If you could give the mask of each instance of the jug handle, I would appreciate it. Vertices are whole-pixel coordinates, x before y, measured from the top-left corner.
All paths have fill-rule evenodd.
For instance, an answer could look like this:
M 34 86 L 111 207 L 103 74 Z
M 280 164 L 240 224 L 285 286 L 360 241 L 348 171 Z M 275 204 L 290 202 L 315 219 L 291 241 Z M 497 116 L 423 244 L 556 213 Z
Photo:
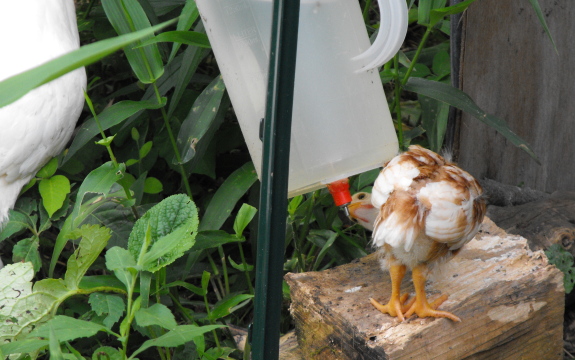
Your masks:
M 371 46 L 366 51 L 356 56 L 351 60 L 369 62 L 361 67 L 356 73 L 370 70 L 379 67 L 391 59 L 397 52 L 400 48 L 406 36 L 408 24 L 408 10 L 406 0 L 378 0 L 378 4 L 380 11 L 380 27 L 375 40 Z

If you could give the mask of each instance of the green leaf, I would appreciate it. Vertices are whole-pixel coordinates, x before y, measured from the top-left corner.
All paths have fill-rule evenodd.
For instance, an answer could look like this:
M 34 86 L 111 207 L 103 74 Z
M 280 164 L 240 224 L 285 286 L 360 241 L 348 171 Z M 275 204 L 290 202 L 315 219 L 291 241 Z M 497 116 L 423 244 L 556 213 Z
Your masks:
M 151 25 L 144 11 L 137 0 L 103 0 L 102 5 L 108 19 L 118 34 L 121 35 L 131 33 L 140 30 L 150 29 Z M 139 39 L 132 47 L 125 47 L 124 51 L 132 69 L 140 81 L 145 84 L 154 83 L 164 72 L 163 64 L 157 44 L 151 44 L 140 48 L 141 42 Z M 151 34 L 142 38 L 142 42 L 153 37 Z
M 14 247 L 12 251 L 12 259 L 14 263 L 21 262 L 31 262 L 34 267 L 34 271 L 37 272 L 41 269 L 42 261 L 38 250 L 39 246 L 39 239 L 35 236 L 33 237 L 24 239 L 19 241 Z
M 136 222 L 128 240 L 128 248 L 134 258 L 140 259 L 140 254 L 144 253 L 144 264 L 138 263 L 144 266 L 145 270 L 153 272 L 173 262 L 193 246 L 198 227 L 197 207 L 187 195 L 179 194 L 167 198 L 150 209 Z M 151 243 L 147 245 L 145 240 L 148 228 L 150 232 Z M 152 246 L 149 250 L 146 246 Z
M 117 246 L 107 249 L 105 257 L 106 261 L 106 266 L 109 270 L 113 271 L 116 276 L 126 287 L 126 289 L 130 289 L 137 274 L 137 264 L 131 253 L 126 249 Z
M 198 233 L 193 249 L 197 251 L 216 247 L 230 243 L 236 242 L 240 242 L 244 241 L 244 239 L 220 230 L 212 230 L 208 231 L 202 231 Z
M 179 286 L 183 287 L 190 291 L 199 296 L 204 296 L 208 293 L 201 288 L 183 281 L 175 281 L 166 285 L 167 288 Z
M 44 347 L 49 345 L 49 340 L 28 339 L 10 342 L 0 345 L 0 351 L 3 356 L 6 356 L 10 354 L 21 354 L 32 353 L 37 351 Z
M 442 83 L 419 78 L 410 78 L 404 86 L 405 90 L 414 92 L 446 103 L 459 109 L 464 111 L 493 128 L 519 148 L 523 150 L 527 153 L 539 164 L 541 164 L 538 158 L 526 142 L 509 128 L 505 121 L 487 113 L 477 106 L 471 98 L 467 94 L 460 90 L 449 85 Z
M 148 177 L 145 179 L 144 188 L 144 192 L 150 194 L 155 194 L 159 193 L 163 191 L 163 186 L 161 182 L 157 178 L 153 177 Z
M 233 228 L 236 234 L 236 236 L 241 237 L 244 230 L 251 221 L 257 212 L 256 208 L 250 205 L 244 203 L 239 210 L 234 222 Z
M 541 10 L 540 5 L 538 0 L 529 0 L 539 20 L 551 42 L 557 54 L 558 50 L 556 44 L 553 39 L 548 27 L 544 16 Z
M 200 230 L 218 230 L 230 215 L 237 202 L 249 189 L 257 179 L 257 175 L 253 163 L 248 162 L 231 174 L 224 182 L 216 192 L 206 209 L 204 216 L 200 225 Z
M 103 324 L 110 330 L 114 324 L 118 322 L 125 310 L 125 305 L 124 301 L 120 296 L 108 294 L 100 293 L 98 292 L 90 294 L 88 301 L 93 311 L 99 316 L 103 315 L 107 315 L 105 319 L 103 320 Z
M 108 330 L 105 326 L 91 322 L 76 319 L 68 316 L 58 315 L 44 324 L 34 330 L 30 334 L 30 336 L 49 338 L 51 329 L 58 334 L 58 340 L 61 342 L 72 340 L 85 337 L 90 337 L 101 331 L 108 332 Z
M 422 112 L 422 119 L 421 126 L 425 129 L 430 149 L 435 152 L 439 152 L 442 148 L 445 132 L 446 134 L 449 109 L 449 104 L 427 97 L 423 95 L 419 95 Z
M 254 267 L 253 265 L 241 263 L 239 264 L 234 261 L 231 257 L 232 256 L 228 256 L 228 259 L 230 263 L 233 268 L 239 271 L 253 271 Z
M 561 245 L 557 244 L 552 244 L 545 252 L 546 256 L 548 257 L 549 263 L 555 265 L 558 269 L 562 271 L 564 275 L 564 285 L 565 291 L 568 295 L 572 291 L 575 285 L 575 260 L 572 254 L 564 249 Z
M 443 8 L 436 8 L 430 11 L 429 18 L 429 27 L 433 27 L 447 16 L 456 14 L 460 13 L 464 11 L 468 8 L 470 4 L 476 0 L 467 0 L 454 5 Z
M 197 8 L 196 2 L 188 0 L 184 6 L 179 17 L 177 27 L 176 26 L 177 31 L 186 31 L 190 29 L 195 22 L 199 16 L 199 12 Z M 171 62 L 174 58 L 180 47 L 181 43 L 174 43 L 168 62 Z
M 321 262 L 325 256 L 327 252 L 333 244 L 338 234 L 330 230 L 312 230 L 309 235 L 311 243 L 312 242 L 321 249 L 317 256 L 314 264 L 313 269 L 318 269 Z
M 144 327 L 148 326 L 157 325 L 163 328 L 168 330 L 172 330 L 177 327 L 177 323 L 174 316 L 168 307 L 162 304 L 157 303 L 147 308 L 142 308 L 137 311 L 135 315 L 135 318 L 138 325 Z
M 17 100 L 33 89 L 78 68 L 91 64 L 127 45 L 137 40 L 150 35 L 174 22 L 173 20 L 134 33 L 128 34 L 86 45 L 77 50 L 61 56 L 42 65 L 30 70 L 14 76 L 0 82 L 0 108 L 5 106 Z
M 188 163 L 196 154 L 196 147 L 203 137 L 208 131 L 217 115 L 225 90 L 222 76 L 220 75 L 213 80 L 202 92 L 195 101 L 188 115 L 182 124 L 177 140 L 178 148 L 181 155 L 181 163 Z
M 152 141 L 148 141 L 141 147 L 139 151 L 139 155 L 140 159 L 142 159 L 146 157 L 152 148 L 153 144 L 153 142 Z
M 42 178 L 48 178 L 54 175 L 58 167 L 58 162 L 57 158 L 53 158 L 37 172 L 36 176 Z
M 89 268 L 98 257 L 106 245 L 111 236 L 110 229 L 96 225 L 83 225 L 81 228 L 74 231 L 70 234 L 71 238 L 76 238 L 81 237 L 79 245 L 72 255 L 68 260 L 67 267 L 64 279 L 66 286 L 70 289 L 78 289 L 81 280 Z
M 166 105 L 166 98 L 162 98 L 161 104 L 157 100 L 125 101 L 121 101 L 105 109 L 98 115 L 98 123 L 94 118 L 90 118 L 83 123 L 79 128 L 67 153 L 63 161 L 64 164 L 79 150 L 96 136 L 100 134 L 99 124 L 104 131 L 120 123 L 126 119 L 139 112 L 144 110 L 157 109 Z
M 90 172 L 85 178 L 78 191 L 75 204 L 71 214 L 66 220 L 56 240 L 54 247 L 49 270 L 49 276 L 52 277 L 56 263 L 65 245 L 69 239 L 70 233 L 74 230 L 77 225 L 81 223 L 98 207 L 106 203 L 102 197 L 93 198 L 89 204 L 83 204 L 84 196 L 89 193 L 96 193 L 104 195 L 104 199 L 109 193 L 111 188 L 118 180 L 122 178 L 125 171 L 125 165 L 121 164 L 117 167 L 111 162 L 107 162 Z
M 124 358 L 121 353 L 118 349 L 107 346 L 102 346 L 95 350 L 92 357 L 92 360 L 120 360 L 124 359 Z
M 0 233 L 0 242 L 25 229 L 33 229 L 35 224 L 31 222 L 29 217 L 19 211 L 13 210 L 9 210 L 9 222 L 5 223 Z
M 43 178 L 39 184 L 39 191 L 42 198 L 43 205 L 50 217 L 63 206 L 66 196 L 71 192 L 70 183 L 67 177 L 62 175 L 56 175 L 50 178 Z
M 48 336 L 44 336 L 49 338 L 49 340 L 50 360 L 64 360 L 64 359 L 60 345 L 60 334 L 59 332 L 57 337 L 54 327 L 50 324 L 48 328 Z
M 211 320 L 216 320 L 224 317 L 228 315 L 237 309 L 236 306 L 241 303 L 254 297 L 253 295 L 247 294 L 240 294 L 236 295 L 231 295 L 224 298 L 213 306 L 215 307 L 210 311 L 208 318 Z
M 206 34 L 190 31 L 169 31 L 160 34 L 152 38 L 142 42 L 140 46 L 144 46 L 161 42 L 171 42 L 178 43 L 205 48 L 211 48 L 210 43 Z
M 167 333 L 155 339 L 145 341 L 140 348 L 137 349 L 130 357 L 130 359 L 134 359 L 134 357 L 150 347 L 176 347 L 191 341 L 196 337 L 200 336 L 207 332 L 223 327 L 223 325 L 208 325 L 199 327 L 195 325 L 180 325 Z

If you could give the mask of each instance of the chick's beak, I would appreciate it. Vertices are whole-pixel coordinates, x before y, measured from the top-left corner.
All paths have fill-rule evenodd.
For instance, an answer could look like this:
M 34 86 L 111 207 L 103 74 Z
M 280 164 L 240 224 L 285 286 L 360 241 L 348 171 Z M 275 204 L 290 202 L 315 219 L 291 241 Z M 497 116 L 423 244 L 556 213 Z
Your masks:
M 349 213 L 349 217 L 357 219 L 363 221 L 364 223 L 368 223 L 369 219 L 364 216 L 358 215 L 360 214 L 362 209 L 366 210 L 364 213 L 374 208 L 372 204 L 371 203 L 353 202 L 352 201 L 347 207 Z

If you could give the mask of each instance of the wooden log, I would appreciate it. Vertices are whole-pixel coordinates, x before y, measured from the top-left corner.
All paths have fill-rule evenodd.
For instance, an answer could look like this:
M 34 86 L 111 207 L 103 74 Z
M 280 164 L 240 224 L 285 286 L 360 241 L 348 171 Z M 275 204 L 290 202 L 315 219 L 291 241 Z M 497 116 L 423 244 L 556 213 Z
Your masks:
M 503 207 L 488 207 L 488 215 L 496 224 L 507 232 L 525 237 L 531 250 L 545 250 L 554 244 L 558 244 L 575 256 L 575 192 L 565 191 L 559 191 L 552 194 L 549 198 L 520 205 Z
M 454 313 L 463 320 L 459 324 L 450 320 L 412 317 L 402 322 L 378 311 L 367 301 L 371 297 L 386 303 L 392 290 L 389 275 L 381 270 L 377 255 L 373 254 L 346 265 L 324 271 L 286 275 L 292 298 L 291 312 L 295 322 L 300 351 L 305 359 L 525 359 L 562 359 L 562 329 L 564 305 L 563 274 L 548 262 L 542 251 L 530 252 L 524 237 L 506 234 L 486 217 L 481 231 L 458 255 L 429 278 L 427 292 L 431 300 L 441 294 L 449 294 L 449 299 L 439 308 Z M 402 292 L 414 293 L 409 273 L 402 283 Z

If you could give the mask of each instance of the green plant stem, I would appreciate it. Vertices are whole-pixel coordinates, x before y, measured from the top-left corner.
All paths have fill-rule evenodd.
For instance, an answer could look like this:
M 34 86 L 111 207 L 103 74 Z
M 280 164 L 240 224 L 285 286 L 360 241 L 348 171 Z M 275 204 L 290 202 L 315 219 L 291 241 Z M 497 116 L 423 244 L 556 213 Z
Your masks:
M 219 285 L 219 293 L 224 293 L 224 286 L 221 282 L 219 269 L 218 268 L 210 253 L 207 254 L 208 260 L 209 262 L 213 272 L 213 277 L 215 277 Z M 221 300 L 221 295 L 218 295 L 218 291 L 216 291 L 216 294 L 218 298 L 218 300 Z
M 395 90 L 394 109 L 396 114 L 397 124 L 397 131 L 399 147 L 401 151 L 405 150 L 404 138 L 403 133 L 403 124 L 401 114 L 401 100 L 402 85 L 399 78 L 399 53 L 393 57 L 395 73 L 395 78 L 394 85 L 395 83 L 394 92 Z
M 251 277 L 248 270 L 247 269 L 247 263 L 244 254 L 243 247 L 241 243 L 239 243 L 239 250 L 242 263 L 244 267 L 244 271 L 249 289 L 249 293 L 253 295 L 254 293 L 254 289 L 252 285 Z
M 401 83 L 402 86 L 406 84 L 422 51 L 432 31 L 432 27 L 427 27 L 426 31 L 420 43 L 419 44 L 415 54 L 405 75 Z
M 210 309 L 209 303 L 207 298 L 207 294 L 204 295 L 204 300 L 207 314 L 210 324 L 214 324 L 214 321 L 210 319 L 211 310 Z M 212 331 L 217 348 L 220 349 L 220 344 L 218 336 L 215 330 L 216 329 L 212 330 Z
M 125 327 L 120 326 L 121 334 L 122 352 L 123 358 L 127 358 L 127 351 L 129 336 L 130 329 L 131 327 L 131 323 L 135 315 L 133 312 L 133 295 L 137 280 L 137 276 L 133 276 L 132 283 L 128 291 L 127 299 L 126 314 L 127 318 L 124 320 L 128 322 Z
M 220 257 L 222 265 L 222 269 L 224 280 L 224 286 L 225 291 L 224 293 L 224 297 L 228 294 L 230 293 L 229 280 L 227 268 L 227 265 L 226 256 L 223 249 L 223 246 L 219 245 L 221 246 L 218 246 L 218 250 Z
M 173 148 L 175 157 L 181 172 L 182 179 L 187 195 L 193 200 L 191 188 L 188 179 L 186 171 L 181 161 L 181 156 L 177 146 L 177 142 L 173 133 L 167 113 L 164 107 L 162 106 L 161 111 L 168 134 L 171 143 Z M 160 93 L 156 83 L 154 81 L 153 86 L 158 103 L 161 103 L 162 101 Z
M 369 11 L 371 6 L 372 0 L 366 0 L 365 6 L 363 10 L 363 14 L 364 23 L 368 23 L 367 22 L 369 18 Z

